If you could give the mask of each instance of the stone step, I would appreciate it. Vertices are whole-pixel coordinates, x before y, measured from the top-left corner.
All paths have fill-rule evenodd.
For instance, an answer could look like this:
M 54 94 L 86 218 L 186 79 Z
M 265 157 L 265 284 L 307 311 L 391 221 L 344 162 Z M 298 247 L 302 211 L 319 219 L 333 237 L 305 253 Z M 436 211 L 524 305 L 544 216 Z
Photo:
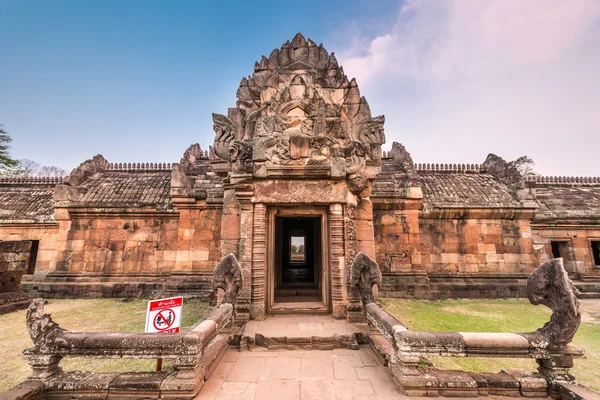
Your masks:
M 586 282 L 596 282 L 600 283 L 600 275 L 582 275 L 580 278 L 581 281 Z
M 367 324 L 351 324 L 341 320 L 336 320 L 330 315 L 298 315 L 294 316 L 286 315 L 268 316 L 265 321 L 249 321 L 244 328 L 240 340 L 240 347 L 242 351 L 254 349 L 260 347 L 270 350 L 330 350 L 338 348 L 358 349 L 358 345 L 366 341 L 368 329 Z
M 578 299 L 600 299 L 600 292 L 580 292 L 577 296 Z
M 574 286 L 580 291 L 585 292 L 600 292 L 600 282 L 573 282 Z
M 577 296 L 580 299 L 600 299 L 600 282 L 588 281 L 577 281 L 572 284 L 578 289 L 579 293 Z

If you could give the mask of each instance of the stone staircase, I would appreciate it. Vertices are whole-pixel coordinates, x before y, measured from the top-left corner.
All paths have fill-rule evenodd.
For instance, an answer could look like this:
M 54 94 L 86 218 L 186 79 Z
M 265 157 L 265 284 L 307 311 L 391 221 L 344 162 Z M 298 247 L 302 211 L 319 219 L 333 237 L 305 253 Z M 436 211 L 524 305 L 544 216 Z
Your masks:
M 274 315 L 263 321 L 250 320 L 245 326 L 240 336 L 240 347 L 242 351 L 251 350 L 260 347 L 270 350 L 332 350 L 337 348 L 358 349 L 360 344 L 366 343 L 368 328 L 367 324 L 351 324 L 343 320 L 336 320 L 330 315 Z
M 578 289 L 580 293 L 576 296 L 580 299 L 600 299 L 600 276 L 582 276 L 580 280 L 573 281 L 573 285 Z

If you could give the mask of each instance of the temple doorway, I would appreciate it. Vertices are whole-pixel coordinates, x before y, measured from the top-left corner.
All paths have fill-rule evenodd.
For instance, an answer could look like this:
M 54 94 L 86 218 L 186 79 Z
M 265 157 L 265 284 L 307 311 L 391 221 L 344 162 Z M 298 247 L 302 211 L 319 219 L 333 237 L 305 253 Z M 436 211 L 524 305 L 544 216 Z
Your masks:
M 327 272 L 325 266 L 326 239 L 324 215 L 287 215 L 272 215 L 271 246 L 270 257 L 272 261 L 270 271 L 271 299 L 269 308 L 271 312 L 328 312 Z

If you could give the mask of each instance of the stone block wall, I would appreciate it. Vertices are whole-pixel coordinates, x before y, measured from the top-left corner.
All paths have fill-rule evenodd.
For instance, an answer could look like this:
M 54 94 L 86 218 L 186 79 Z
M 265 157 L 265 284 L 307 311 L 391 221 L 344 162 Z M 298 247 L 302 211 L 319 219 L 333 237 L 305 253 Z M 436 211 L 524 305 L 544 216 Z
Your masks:
M 20 290 L 22 276 L 28 271 L 32 245 L 31 241 L 6 241 L 0 243 L 0 293 L 13 292 Z
M 600 267 L 594 265 L 594 260 L 591 247 L 591 240 L 600 241 L 600 227 L 591 227 L 587 229 L 580 227 L 576 228 L 571 226 L 556 226 L 541 224 L 536 224 L 532 227 L 533 237 L 533 245 L 534 251 L 540 263 L 547 261 L 553 257 L 551 242 L 554 241 L 565 242 L 566 244 L 563 257 L 565 268 L 571 277 L 576 277 L 589 274 L 596 275 L 600 275 Z
M 222 209 L 218 208 L 195 209 L 181 210 L 177 234 L 177 245 L 175 257 L 175 270 L 209 271 L 212 272 L 221 258 L 220 249 Z
M 528 219 L 497 219 L 479 218 L 457 219 L 421 219 L 419 222 L 421 234 L 421 260 L 423 269 L 429 273 L 486 274 L 495 273 L 529 273 L 537 267 L 537 258 L 533 251 L 530 223 Z
M 421 242 L 419 219 L 419 209 L 421 205 L 419 201 L 395 201 L 391 202 L 379 201 L 373 204 L 373 219 L 375 242 L 376 260 L 383 272 L 410 272 L 422 270 L 421 265 Z
M 53 223 L 51 224 L 43 224 L 35 225 L 31 224 L 0 226 L 0 242 L 37 241 L 38 247 L 35 262 L 35 273 L 40 274 L 44 274 L 49 271 L 55 269 L 57 254 L 57 248 L 60 236 L 66 237 L 67 232 L 60 233 L 57 225 Z
M 68 236 L 64 244 L 64 250 L 59 253 L 56 271 L 65 272 L 116 272 L 120 273 L 148 271 L 157 272 L 162 271 L 168 271 L 174 268 L 176 257 L 178 229 L 178 221 L 174 218 L 161 218 L 151 217 L 133 218 L 126 215 L 109 217 L 99 216 L 74 217 L 68 224 Z
M 220 211 L 216 209 L 189 209 L 177 213 L 132 217 L 124 214 L 110 216 L 95 216 L 75 217 L 64 223 L 69 231 L 63 249 L 59 254 L 56 271 L 63 272 L 86 272 L 123 274 L 148 272 L 168 274 L 178 270 L 190 271 L 203 270 L 212 270 L 219 260 L 219 235 Z

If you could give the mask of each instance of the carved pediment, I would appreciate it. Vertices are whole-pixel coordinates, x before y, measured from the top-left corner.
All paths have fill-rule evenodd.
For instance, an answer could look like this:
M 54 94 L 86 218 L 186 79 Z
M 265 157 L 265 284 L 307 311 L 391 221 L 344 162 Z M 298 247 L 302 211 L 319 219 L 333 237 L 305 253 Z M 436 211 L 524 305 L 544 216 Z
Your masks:
M 325 174 L 340 178 L 357 174 L 373 179 L 381 162 L 381 146 L 385 141 L 383 116 L 372 117 L 367 101 L 361 96 L 355 79 L 349 81 L 333 54 L 329 54 L 323 47 L 297 33 L 292 42 L 288 41 L 255 64 L 253 74 L 241 80 L 237 93 L 236 107 L 229 110 L 227 115 L 213 114 L 215 137 L 212 155 L 215 163 L 228 163 L 233 174 L 253 172 L 254 176 L 263 176 L 278 166 L 296 166 L 320 165 Z M 243 141 L 245 150 L 240 153 L 240 143 L 234 145 L 234 141 Z M 357 152 L 358 143 L 361 150 Z

